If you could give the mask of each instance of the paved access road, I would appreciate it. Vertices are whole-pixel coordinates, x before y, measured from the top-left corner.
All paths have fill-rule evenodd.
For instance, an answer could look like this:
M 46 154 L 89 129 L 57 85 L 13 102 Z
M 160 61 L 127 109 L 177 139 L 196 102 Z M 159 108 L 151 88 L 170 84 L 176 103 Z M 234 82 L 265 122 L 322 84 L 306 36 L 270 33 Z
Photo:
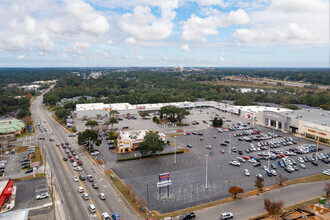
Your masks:
M 47 132 L 37 133 L 37 137 L 42 136 L 46 139 L 38 142 L 47 153 L 47 160 L 51 168 L 51 174 L 55 183 L 56 188 L 59 193 L 59 198 L 56 202 L 57 207 L 56 208 L 60 218 L 63 219 L 101 219 L 101 214 L 106 211 L 110 214 L 113 212 L 118 212 L 122 219 L 139 219 L 128 210 L 124 202 L 109 183 L 103 177 L 99 168 L 90 162 L 85 154 L 76 142 L 76 138 L 72 138 L 68 137 L 68 132 L 54 121 L 50 113 L 45 110 L 42 103 L 42 96 L 39 96 L 33 103 L 31 107 L 31 111 L 33 115 L 34 124 L 42 123 L 44 127 L 47 127 Z M 66 155 L 61 147 L 56 147 L 55 143 L 68 142 L 79 156 L 83 163 L 83 171 L 74 171 L 70 162 L 62 159 Z M 93 175 L 94 182 L 98 183 L 99 187 L 98 189 L 94 189 L 91 182 L 86 181 L 73 182 L 73 176 L 78 176 L 81 174 L 85 175 L 89 174 Z M 89 195 L 90 199 L 85 201 L 77 190 L 78 186 L 82 186 Z M 88 207 L 89 204 L 94 204 L 96 208 L 96 213 L 93 214 L 89 212 Z M 100 200 L 98 196 L 99 191 L 106 194 L 106 200 Z M 56 141 L 52 142 L 48 141 L 50 137 L 54 137 Z M 37 126 L 34 130 L 38 130 Z
M 284 201 L 284 206 L 289 206 L 298 203 L 320 196 L 324 194 L 324 185 L 330 181 L 324 181 L 320 182 L 305 183 L 293 185 L 262 193 L 257 196 L 252 196 L 247 198 L 235 200 L 235 201 L 199 211 L 196 212 L 196 220 L 201 219 L 207 219 L 212 220 L 219 219 L 222 212 L 232 212 L 234 215 L 234 219 L 247 219 L 264 213 L 265 212 L 263 203 L 265 198 L 272 200 Z

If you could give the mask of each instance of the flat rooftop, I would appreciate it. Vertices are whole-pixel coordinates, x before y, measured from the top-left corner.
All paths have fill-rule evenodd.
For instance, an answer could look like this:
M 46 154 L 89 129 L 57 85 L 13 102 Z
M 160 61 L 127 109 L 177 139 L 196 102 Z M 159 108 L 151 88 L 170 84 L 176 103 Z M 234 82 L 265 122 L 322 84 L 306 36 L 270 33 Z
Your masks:
M 330 111 L 328 111 L 317 109 L 304 109 L 302 110 L 294 110 L 296 111 L 291 110 L 286 112 L 285 115 L 289 116 L 289 117 L 298 119 L 304 121 L 320 125 L 330 127 Z

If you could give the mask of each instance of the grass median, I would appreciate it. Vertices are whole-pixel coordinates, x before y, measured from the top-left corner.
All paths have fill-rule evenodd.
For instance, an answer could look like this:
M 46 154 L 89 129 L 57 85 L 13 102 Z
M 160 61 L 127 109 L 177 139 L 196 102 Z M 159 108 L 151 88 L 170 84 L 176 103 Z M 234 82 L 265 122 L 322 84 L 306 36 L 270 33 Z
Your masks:
M 40 178 L 44 178 L 46 177 L 44 173 L 39 173 L 35 175 L 35 177 L 32 176 L 34 175 L 31 175 L 19 178 L 13 179 L 12 179 L 14 182 L 19 181 L 23 181 L 27 180 Z

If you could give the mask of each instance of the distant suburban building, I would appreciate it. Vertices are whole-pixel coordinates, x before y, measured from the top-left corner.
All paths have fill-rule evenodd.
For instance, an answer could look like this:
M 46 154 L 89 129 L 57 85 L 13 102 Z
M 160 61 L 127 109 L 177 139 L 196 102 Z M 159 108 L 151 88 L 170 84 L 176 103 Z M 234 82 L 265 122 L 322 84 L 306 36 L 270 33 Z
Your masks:
M 139 143 L 141 143 L 144 139 L 145 135 L 150 131 L 146 130 L 131 131 L 127 131 L 121 130 L 117 138 L 117 148 L 119 153 L 121 153 L 133 151 L 138 147 Z M 165 144 L 167 142 L 167 138 L 165 134 L 161 133 L 157 133 Z
M 19 135 L 24 131 L 25 123 L 24 124 L 21 120 L 15 119 L 11 119 L 9 120 L 1 120 L 0 123 L 0 139 L 3 139 L 7 137 L 14 137 Z

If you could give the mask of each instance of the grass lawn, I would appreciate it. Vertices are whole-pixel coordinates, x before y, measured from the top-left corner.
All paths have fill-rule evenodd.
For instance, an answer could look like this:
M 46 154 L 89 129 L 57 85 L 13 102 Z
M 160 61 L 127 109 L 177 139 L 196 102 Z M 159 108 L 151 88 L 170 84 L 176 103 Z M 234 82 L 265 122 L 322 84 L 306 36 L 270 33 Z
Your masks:
M 31 157 L 31 164 L 35 162 L 39 162 L 39 166 L 41 166 L 43 163 L 43 161 L 41 153 L 40 147 L 35 147 L 35 155 L 32 159 Z
M 26 176 L 21 178 L 12 179 L 14 182 L 18 181 L 22 181 L 36 178 L 45 178 L 45 174 L 43 173 L 39 173 L 35 175 L 37 177 L 33 177 L 33 175 Z

